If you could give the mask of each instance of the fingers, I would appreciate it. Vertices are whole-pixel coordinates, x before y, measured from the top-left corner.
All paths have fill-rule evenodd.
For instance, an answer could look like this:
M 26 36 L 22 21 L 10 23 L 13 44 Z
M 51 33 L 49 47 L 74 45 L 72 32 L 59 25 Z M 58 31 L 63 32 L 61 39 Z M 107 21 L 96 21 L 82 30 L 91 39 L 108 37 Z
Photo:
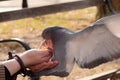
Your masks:
M 46 50 L 42 51 L 43 54 L 41 58 L 41 61 L 49 61 L 52 56 L 52 53 L 49 52 L 49 50 Z M 38 55 L 41 56 L 41 54 Z M 40 58 L 39 57 L 39 59 L 40 59 Z
M 58 61 L 50 61 L 48 62 L 44 62 L 40 64 L 34 66 L 28 67 L 34 72 L 36 72 L 41 71 L 45 69 L 50 69 L 56 67 L 58 65 Z
M 41 63 L 45 61 L 49 61 L 51 57 L 51 53 L 50 55 L 49 50 L 42 50 L 36 49 L 32 49 L 30 50 L 29 50 L 20 55 L 20 56 L 26 67 L 28 67 L 32 65 L 35 65 Z
M 45 49 L 43 53 L 46 53 L 43 55 L 48 56 L 52 57 L 53 53 L 53 51 L 49 49 L 46 50 Z
M 47 60 L 51 58 L 54 54 L 54 50 L 48 47 L 48 49 L 46 50 L 40 50 L 43 56 L 40 58 L 46 60 Z M 41 57 L 41 54 L 39 54 L 40 55 Z
M 47 47 L 49 48 L 47 48 L 49 52 L 51 54 L 51 58 L 54 54 L 54 52 L 53 48 Z

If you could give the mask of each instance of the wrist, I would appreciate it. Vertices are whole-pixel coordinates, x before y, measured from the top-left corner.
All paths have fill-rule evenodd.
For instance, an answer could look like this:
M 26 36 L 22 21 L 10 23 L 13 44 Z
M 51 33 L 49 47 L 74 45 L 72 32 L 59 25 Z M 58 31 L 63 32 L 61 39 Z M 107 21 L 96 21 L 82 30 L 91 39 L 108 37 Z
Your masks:
M 29 61 L 31 60 L 27 60 L 29 59 L 25 56 L 23 55 L 25 54 L 21 55 L 20 56 L 21 61 L 22 60 L 25 67 L 28 67 L 29 65 Z
M 6 61 L 2 62 L 3 65 L 6 66 L 9 71 L 11 75 L 11 76 L 17 72 L 21 69 L 19 63 L 14 59 L 13 59 Z M 13 68 L 13 66 L 14 66 L 14 67 Z
M 24 74 L 25 77 L 27 71 L 25 66 L 24 65 L 23 61 L 22 60 L 19 56 L 15 55 L 14 59 L 19 63 L 20 67 L 20 72 Z

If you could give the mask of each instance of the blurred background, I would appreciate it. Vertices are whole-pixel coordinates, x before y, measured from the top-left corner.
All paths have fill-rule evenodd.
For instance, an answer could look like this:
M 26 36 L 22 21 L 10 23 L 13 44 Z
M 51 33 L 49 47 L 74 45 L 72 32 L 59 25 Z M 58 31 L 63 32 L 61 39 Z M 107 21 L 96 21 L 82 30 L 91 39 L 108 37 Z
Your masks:
M 0 23 L 0 39 L 17 38 L 19 38 L 23 40 L 29 44 L 31 48 L 39 48 L 40 42 L 42 41 L 41 37 L 41 33 L 44 28 L 51 26 L 60 26 L 65 27 L 74 31 L 76 31 L 84 28 L 88 26 L 94 22 L 104 14 L 102 12 L 100 6 L 96 6 L 92 7 L 83 9 L 74 10 L 65 12 L 60 12 L 58 13 L 41 16 L 16 20 L 11 21 L 3 22 Z M 74 68 L 69 76 L 65 78 L 60 78 L 53 76 L 45 76 L 41 77 L 41 80 L 57 80 L 55 79 L 62 80 L 78 80 L 81 78 L 85 77 L 99 73 L 110 70 L 117 68 L 119 68 L 120 64 L 119 65 L 120 60 L 116 60 L 116 61 L 109 62 L 100 66 L 97 67 L 93 69 L 84 69 L 78 68 L 75 64 Z M 16 54 L 21 53 L 24 51 L 24 50 L 21 45 L 17 44 L 18 43 L 14 43 L 10 42 L 12 43 L 6 43 L 0 44 L 0 51 L 1 55 L 0 56 L 0 60 L 2 61 L 7 59 L 7 55 L 8 51 L 11 51 Z M 120 0 L 113 0 L 113 5 L 115 9 L 119 12 L 120 8 Z M 22 80 L 24 78 L 20 76 L 18 80 Z M 25 80 L 29 79 L 28 78 L 28 77 L 24 79 Z

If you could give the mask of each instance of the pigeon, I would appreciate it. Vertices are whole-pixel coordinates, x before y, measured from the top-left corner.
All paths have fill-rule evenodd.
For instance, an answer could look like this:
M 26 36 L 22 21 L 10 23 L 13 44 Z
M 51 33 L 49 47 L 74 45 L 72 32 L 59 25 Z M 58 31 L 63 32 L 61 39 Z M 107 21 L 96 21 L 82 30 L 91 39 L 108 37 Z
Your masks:
M 62 27 L 58 26 L 47 27 L 47 28 L 43 30 L 42 34 L 41 34 L 43 39 L 45 40 L 42 45 L 43 46 L 47 45 L 46 46 L 53 49 L 53 53 L 54 52 L 52 57 L 51 60 L 58 60 L 59 63 L 55 68 L 51 69 L 44 70 L 33 74 L 37 75 L 35 76 L 40 76 L 44 75 L 48 76 L 49 75 L 53 75 L 63 77 L 68 76 L 73 68 L 73 67 L 75 63 L 81 68 L 93 68 L 107 62 L 120 58 L 120 19 L 120 14 L 115 14 L 113 15 L 104 17 L 91 24 L 91 25 L 81 30 L 75 31 Z

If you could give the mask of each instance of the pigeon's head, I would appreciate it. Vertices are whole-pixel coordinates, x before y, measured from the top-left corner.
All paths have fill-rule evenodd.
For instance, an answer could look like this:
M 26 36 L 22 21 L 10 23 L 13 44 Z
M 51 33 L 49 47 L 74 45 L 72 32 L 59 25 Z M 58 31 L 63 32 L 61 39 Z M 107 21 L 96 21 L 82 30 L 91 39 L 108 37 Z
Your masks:
M 43 30 L 41 35 L 44 40 L 41 44 L 40 48 L 49 48 L 53 49 L 53 44 L 57 41 L 59 40 L 61 31 L 64 29 L 64 28 L 56 26 L 52 27 L 49 27 Z
M 47 39 L 53 39 L 53 37 L 57 32 L 59 30 L 64 29 L 61 27 L 55 26 L 53 27 L 49 27 L 43 30 L 42 35 L 41 35 L 43 39 L 49 40 Z

